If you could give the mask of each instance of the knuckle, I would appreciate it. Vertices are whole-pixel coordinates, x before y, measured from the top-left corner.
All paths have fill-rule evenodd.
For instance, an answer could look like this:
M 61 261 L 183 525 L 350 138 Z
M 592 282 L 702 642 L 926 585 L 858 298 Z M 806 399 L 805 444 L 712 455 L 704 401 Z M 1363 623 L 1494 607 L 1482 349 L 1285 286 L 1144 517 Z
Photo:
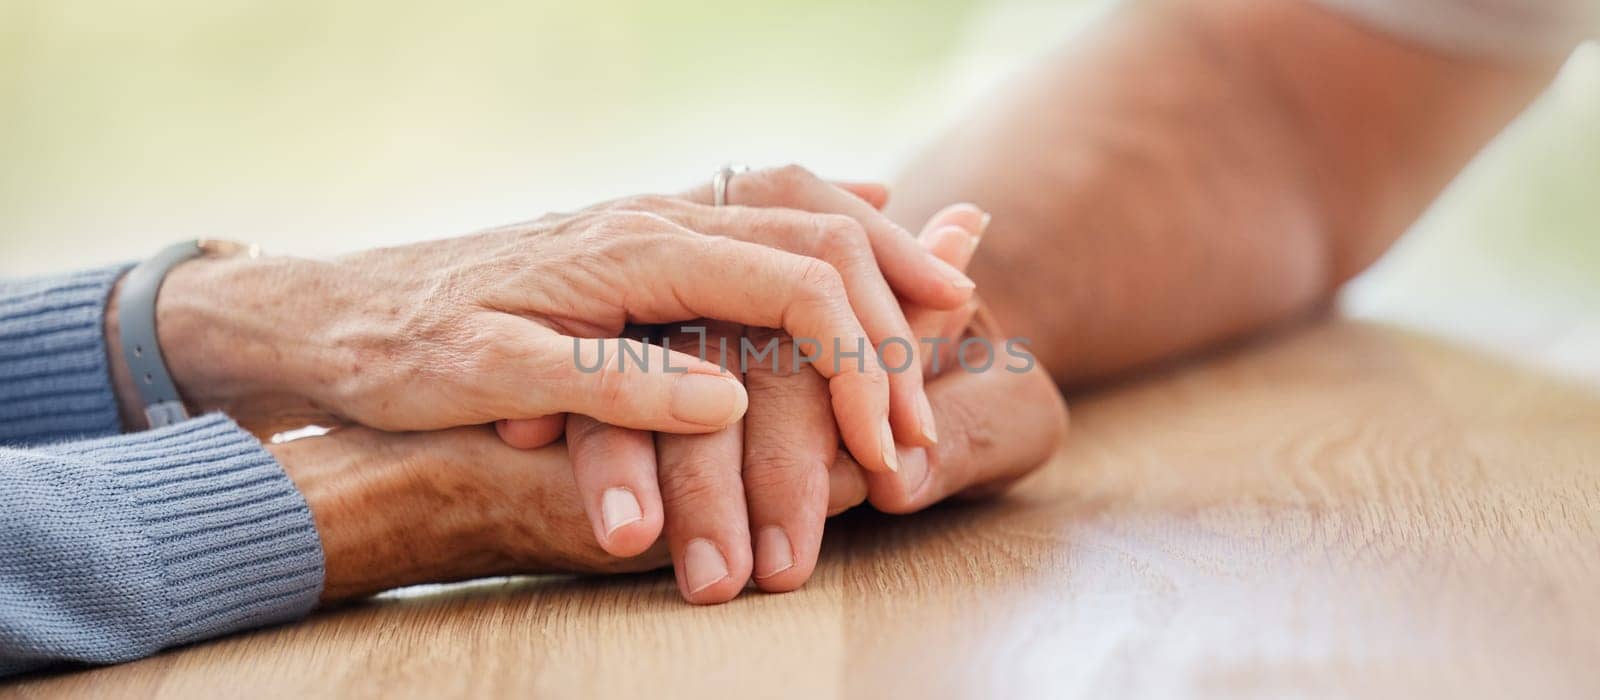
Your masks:
M 727 497 L 727 488 L 723 479 L 716 472 L 710 460 L 691 460 L 680 464 L 675 468 L 663 468 L 659 477 L 663 501 L 670 512 L 680 505 L 685 512 L 696 512 L 695 505 L 715 502 Z
M 767 494 L 782 494 L 782 502 L 795 504 L 812 502 L 812 497 L 819 493 L 819 487 L 825 483 L 819 476 L 826 473 L 826 467 L 818 457 L 768 452 L 748 455 L 745 460 L 743 479 L 747 492 Z
M 604 214 L 599 229 L 611 232 L 625 234 L 634 234 L 665 229 L 671 227 L 672 223 L 664 217 L 653 212 L 632 210 L 616 210 Z
M 758 374 L 754 380 L 747 379 L 746 385 L 750 403 L 754 405 L 758 403 L 787 406 L 796 405 L 803 401 L 826 401 L 826 388 L 814 386 L 810 376 L 804 373 L 791 372 L 789 359 L 784 357 L 777 374 L 770 374 L 770 366 L 766 370 L 769 374 Z M 781 357 L 790 353 L 792 344 L 780 343 L 778 351 Z M 813 373 L 816 371 L 808 367 L 804 371 Z
M 803 449 L 789 452 L 766 450 L 746 454 L 742 479 L 752 512 L 760 512 L 764 520 L 796 518 L 820 520 L 826 516 L 835 500 L 830 482 L 826 455 L 808 454 Z
M 687 260 L 724 261 L 735 259 L 745 253 L 738 242 L 717 236 L 706 235 L 692 231 L 682 236 L 674 236 L 672 240 L 663 243 L 677 246 L 678 254 Z
M 582 416 L 575 416 L 567 422 L 565 432 L 569 444 L 604 445 L 604 435 L 613 428 L 608 424 Z
M 802 199 L 804 194 L 818 178 L 809 171 L 795 163 L 765 170 L 755 177 L 735 179 L 735 183 L 744 189 L 740 197 L 751 197 L 756 201 L 769 205 L 786 205 L 793 206 Z
M 837 269 L 825 261 L 815 258 L 807 258 L 799 263 L 797 274 L 797 282 L 802 285 L 802 290 L 814 300 L 833 302 L 845 299 L 845 286 L 841 275 Z
M 816 176 L 808 169 L 796 163 L 789 163 L 772 169 L 771 175 L 774 180 L 782 184 L 794 186 L 802 185 L 817 180 Z
M 758 445 L 747 448 L 742 465 L 742 475 L 746 482 L 758 481 L 762 483 L 787 482 L 796 482 L 826 473 L 833 454 L 817 450 L 813 440 L 809 441 L 799 435 L 762 434 Z
M 889 374 L 874 362 L 867 362 L 864 366 L 866 370 L 858 373 L 860 377 L 859 381 L 865 385 L 865 389 L 873 395 L 883 396 L 889 393 Z M 849 368 L 853 371 L 857 366 L 853 363 L 844 363 L 845 367 Z
M 648 251 L 655 251 L 658 247 L 681 237 L 677 226 L 665 217 L 649 212 L 619 210 L 595 213 L 584 222 L 577 247 L 583 259 L 596 259 L 611 265 L 619 265 L 636 259 Z
M 682 201 L 669 196 L 654 194 L 631 197 L 624 200 L 627 204 L 627 208 L 634 211 L 649 212 L 658 212 L 671 211 L 677 209 Z
M 825 214 L 816 216 L 818 247 L 828 257 L 853 259 L 866 254 L 870 254 L 870 247 L 865 228 L 856 220 L 845 215 Z
M 833 238 L 842 238 L 854 242 L 865 240 L 866 234 L 865 229 L 857 219 L 845 215 L 827 213 L 829 214 L 816 214 L 819 228 L 823 234 Z
M 592 388 L 597 406 L 610 411 L 620 411 L 625 407 L 631 394 L 628 390 L 628 378 L 620 368 L 615 354 L 621 352 L 620 343 L 629 341 L 619 341 L 612 352 L 592 376 Z

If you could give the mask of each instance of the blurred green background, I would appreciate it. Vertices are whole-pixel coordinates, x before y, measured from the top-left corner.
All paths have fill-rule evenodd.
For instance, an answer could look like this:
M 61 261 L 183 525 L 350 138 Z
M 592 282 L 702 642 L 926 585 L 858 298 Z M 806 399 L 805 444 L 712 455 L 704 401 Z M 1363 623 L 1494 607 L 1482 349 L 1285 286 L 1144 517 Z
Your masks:
M 666 3 L 641 0 L 586 2 L 411 3 L 307 0 L 0 0 L 0 275 L 29 274 L 145 256 L 167 241 L 206 234 L 257 241 L 269 250 L 315 255 L 463 232 L 636 191 L 676 189 L 703 180 L 720 161 L 802 162 L 824 174 L 888 178 L 905 155 L 999 78 L 1080 30 L 1105 3 L 930 0 Z M 1490 343 L 1536 338 L 1540 354 L 1563 366 L 1600 348 L 1600 47 L 1580 49 L 1550 92 L 1471 167 L 1401 246 L 1346 296 L 1350 313 L 1402 321 Z

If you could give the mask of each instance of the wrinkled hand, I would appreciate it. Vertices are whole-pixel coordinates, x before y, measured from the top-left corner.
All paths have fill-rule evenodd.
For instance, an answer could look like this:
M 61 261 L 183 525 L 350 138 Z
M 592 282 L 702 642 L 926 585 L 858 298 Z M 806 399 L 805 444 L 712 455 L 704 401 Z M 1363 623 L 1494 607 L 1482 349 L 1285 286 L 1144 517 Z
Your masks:
M 764 376 L 752 373 L 745 378 L 753 402 L 745 420 L 744 469 L 765 471 L 773 476 L 745 486 L 751 502 L 752 528 L 767 532 L 781 528 L 795 544 L 786 561 L 775 537 L 757 537 L 755 581 L 765 591 L 793 590 L 803 584 L 815 566 L 823 525 L 804 508 L 783 500 L 783 492 L 767 484 L 815 483 L 823 471 L 812 465 L 826 464 L 828 515 L 868 499 L 879 511 L 913 513 L 952 496 L 992 494 L 1041 465 L 1055 451 L 1067 428 L 1066 406 L 1055 384 L 1020 343 L 1012 343 L 974 300 L 954 312 L 912 307 L 906 313 L 918 339 L 937 339 L 937 351 L 926 355 L 924 368 L 940 441 L 931 448 L 901 446 L 901 470 L 894 474 L 864 472 L 848 451 L 838 449 L 829 431 L 820 378 L 808 370 Z M 988 216 L 970 205 L 955 205 L 933 215 L 919 238 L 935 254 L 958 268 L 966 268 L 987 225 Z M 683 440 L 710 440 L 715 436 L 682 436 Z M 814 497 L 806 505 L 815 509 L 821 500 Z
M 985 315 L 967 332 L 977 306 L 972 302 L 951 313 L 916 306 L 907 311 L 912 331 L 903 338 L 939 338 L 942 352 L 922 357 L 937 399 L 932 406 L 943 438 L 932 455 L 918 445 L 899 447 L 899 473 L 869 474 L 839 446 L 839 436 L 829 409 L 829 386 L 814 370 L 794 365 L 788 333 L 753 327 L 742 331 L 757 349 L 776 339 L 780 344 L 771 361 L 749 363 L 744 379 L 752 400 L 743 424 L 706 435 L 654 435 L 576 416 L 568 424 L 567 436 L 577 484 L 596 539 L 609 553 L 626 558 L 650 548 L 665 533 L 683 596 L 694 603 L 719 603 L 735 597 L 752 578 L 765 591 L 791 590 L 802 585 L 814 569 L 826 516 L 869 498 L 886 512 L 910 512 L 969 488 L 999 484 L 1041 464 L 1054 449 L 1065 424 L 1064 406 L 1053 384 L 1026 353 L 1006 342 Z M 968 263 L 988 217 L 974 207 L 962 204 L 932 217 L 919 240 L 934 254 L 959 269 Z M 961 339 L 980 338 L 996 353 L 988 372 L 969 374 L 958 367 L 956 353 Z M 740 328 L 710 323 L 707 347 L 714 362 L 721 347 L 738 348 Z M 983 366 L 985 358 L 971 357 L 970 367 Z M 968 350 L 981 353 L 983 343 L 971 343 Z
M 773 327 L 824 340 L 813 366 L 828 378 L 834 412 L 846 441 L 869 469 L 892 469 L 894 438 L 927 445 L 931 421 L 920 379 L 890 378 L 874 363 L 835 362 L 831 339 L 849 348 L 906 331 L 895 295 L 950 309 L 970 296 L 971 284 L 960 273 L 930 256 L 866 202 L 796 167 L 736 176 L 731 201 L 754 205 L 714 208 L 704 203 L 710 194 L 630 198 L 460 238 L 368 251 L 327 263 L 287 258 L 195 260 L 172 270 L 159 298 L 158 326 L 165 355 L 181 392 L 197 411 L 222 409 L 258 433 L 316 422 L 351 422 L 387 430 L 421 430 L 574 413 L 633 428 L 695 434 L 718 430 L 742 417 L 748 400 L 737 378 L 688 354 L 671 353 L 670 363 L 686 373 L 660 372 L 669 354 L 654 345 L 612 339 L 629 323 L 653 324 L 706 317 Z M 623 354 L 644 359 L 653 370 L 615 370 Z M 581 372 L 601 357 L 605 370 Z
M 651 570 L 669 562 L 664 543 L 628 558 L 613 557 L 596 545 L 580 502 L 565 448 L 559 445 L 530 450 L 509 447 L 485 426 L 420 433 L 386 433 L 359 427 L 343 428 L 324 435 L 267 446 L 306 498 L 323 545 L 325 561 L 324 603 L 348 599 L 406 585 L 463 580 L 487 576 L 547 573 L 612 573 Z

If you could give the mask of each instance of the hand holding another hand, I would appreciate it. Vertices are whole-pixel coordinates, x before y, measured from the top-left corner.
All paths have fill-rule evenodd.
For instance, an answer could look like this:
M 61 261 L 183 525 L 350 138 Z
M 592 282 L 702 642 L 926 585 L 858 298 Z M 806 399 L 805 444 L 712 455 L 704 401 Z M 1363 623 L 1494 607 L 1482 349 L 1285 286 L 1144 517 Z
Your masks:
M 917 240 L 882 217 L 883 190 L 861 185 L 835 187 L 793 167 L 736 177 L 729 198 L 745 206 L 711 207 L 709 187 L 676 197 L 634 197 L 460 238 L 360 253 L 327 263 L 286 258 L 194 260 L 173 270 L 158 301 L 158 331 L 174 378 L 192 410 L 225 410 L 259 435 L 310 424 L 344 426 L 330 435 L 271 446 L 312 505 L 328 558 L 327 600 L 408 584 L 495 574 L 650 569 L 671 557 L 686 599 L 704 603 L 732 599 L 750 579 L 772 591 L 798 588 L 814 568 L 824 518 L 864 500 L 896 513 L 914 510 L 973 485 L 1020 473 L 1044 460 L 1064 424 L 1053 385 L 1029 362 L 1030 373 L 951 373 L 953 342 L 937 358 L 919 353 L 924 337 L 962 338 L 977 306 L 962 272 L 987 218 L 970 205 L 941 212 Z M 741 377 L 706 359 L 619 336 L 629 327 L 708 319 L 711 337 L 779 344 L 774 363 Z M 1040 397 L 1027 417 L 997 416 L 1019 395 Z M 791 360 L 794 337 L 810 340 L 806 360 Z M 650 368 L 614 371 L 623 355 Z M 566 432 L 568 444 L 521 451 L 553 441 Z
M 1008 342 L 983 313 L 974 326 L 975 300 L 952 312 L 915 306 L 905 310 L 912 330 L 901 338 L 941 350 L 924 355 L 921 367 L 884 357 L 890 375 L 927 373 L 941 440 L 937 446 L 900 445 L 898 474 L 865 472 L 848 451 L 840 450 L 826 383 L 813 369 L 795 364 L 794 340 L 779 330 L 699 323 L 710 331 L 702 338 L 680 332 L 667 338 L 671 347 L 701 347 L 709 360 L 741 370 L 752 401 L 742 424 L 704 435 L 653 435 L 574 415 L 567 425 L 567 444 L 579 492 L 597 543 L 616 557 L 630 557 L 654 548 L 665 535 L 684 598 L 695 603 L 720 603 L 735 597 L 751 581 L 767 592 L 793 590 L 808 580 L 817 560 L 825 518 L 869 498 L 879 509 L 901 513 L 915 511 L 971 488 L 997 486 L 1040 465 L 1054 449 L 1065 427 L 1064 404 L 1050 379 L 1026 352 Z M 988 218 L 972 205 L 957 205 L 932 216 L 918 239 L 925 248 L 956 268 L 966 267 Z M 767 348 L 772 341 L 778 345 L 767 361 L 745 350 Z M 960 348 L 985 357 L 957 358 Z
M 324 540 L 328 578 L 323 600 L 343 599 L 403 585 L 505 574 L 640 571 L 674 563 L 681 593 L 691 602 L 712 603 L 732 599 L 752 580 L 765 591 L 793 590 L 807 581 L 816 563 L 824 519 L 869 499 L 882 511 L 911 512 L 958 493 L 997 488 L 1037 466 L 1052 452 L 1066 423 L 1062 402 L 1043 371 L 966 373 L 954 358 L 956 343 L 945 341 L 940 355 L 922 357 L 942 439 L 933 451 L 901 446 L 901 473 L 872 476 L 838 446 L 825 380 L 813 369 L 794 365 L 786 346 L 773 356 L 777 364 L 756 363 L 745 377 L 753 402 L 743 423 L 706 435 L 659 435 L 614 427 L 583 416 L 572 417 L 567 444 L 514 450 L 483 427 L 398 435 L 354 427 L 270 447 L 306 496 Z M 964 267 L 983 225 L 983 214 L 968 206 L 950 208 L 931 219 L 919 242 L 947 262 Z M 984 315 L 968 304 L 951 313 L 916 307 L 906 310 L 914 338 L 985 338 L 997 347 L 1003 340 Z M 643 500 L 638 517 L 611 528 L 607 502 L 620 486 Z M 793 342 L 781 330 L 742 329 L 758 345 Z M 738 341 L 741 328 L 708 323 L 711 349 L 720 335 Z
M 179 390 L 196 411 L 223 409 L 259 434 L 312 423 L 356 423 L 388 431 L 427 430 L 573 412 L 631 428 L 687 433 L 715 431 L 741 418 L 748 401 L 740 382 L 711 363 L 677 352 L 669 364 L 686 372 L 613 371 L 622 352 L 660 369 L 669 361 L 662 348 L 615 339 L 628 323 L 653 324 L 704 318 L 771 327 L 823 341 L 813 366 L 828 379 L 832 405 L 845 440 L 869 469 L 893 470 L 895 436 L 915 444 L 931 444 L 932 422 L 919 377 L 889 377 L 875 363 L 839 360 L 834 348 L 872 348 L 880 338 L 906 334 L 896 294 L 938 308 L 953 308 L 970 297 L 972 285 L 962 274 L 927 254 L 868 203 L 795 167 L 742 175 L 735 182 L 738 200 L 771 208 L 707 206 L 708 193 L 630 198 L 459 238 L 363 252 L 328 263 L 290 258 L 193 260 L 171 271 L 156 306 L 160 341 Z

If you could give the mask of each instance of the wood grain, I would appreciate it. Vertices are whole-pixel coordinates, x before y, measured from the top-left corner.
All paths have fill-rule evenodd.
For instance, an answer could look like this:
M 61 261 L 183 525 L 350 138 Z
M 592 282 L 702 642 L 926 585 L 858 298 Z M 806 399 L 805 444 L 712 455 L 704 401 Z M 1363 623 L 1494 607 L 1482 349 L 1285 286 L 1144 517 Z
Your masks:
M 1076 401 L 1070 445 L 1045 469 L 999 500 L 948 506 L 907 518 L 857 513 L 830 527 L 822 563 L 809 586 L 790 595 L 747 594 L 727 605 L 700 609 L 679 603 L 669 576 L 492 581 L 324 612 L 303 623 L 207 643 L 123 666 L 24 679 L 0 692 L 22 697 L 431 697 L 456 695 L 590 697 L 1039 697 L 1135 695 L 1270 696 L 1296 695 L 1600 697 L 1600 391 L 1403 330 L 1330 320 Z

